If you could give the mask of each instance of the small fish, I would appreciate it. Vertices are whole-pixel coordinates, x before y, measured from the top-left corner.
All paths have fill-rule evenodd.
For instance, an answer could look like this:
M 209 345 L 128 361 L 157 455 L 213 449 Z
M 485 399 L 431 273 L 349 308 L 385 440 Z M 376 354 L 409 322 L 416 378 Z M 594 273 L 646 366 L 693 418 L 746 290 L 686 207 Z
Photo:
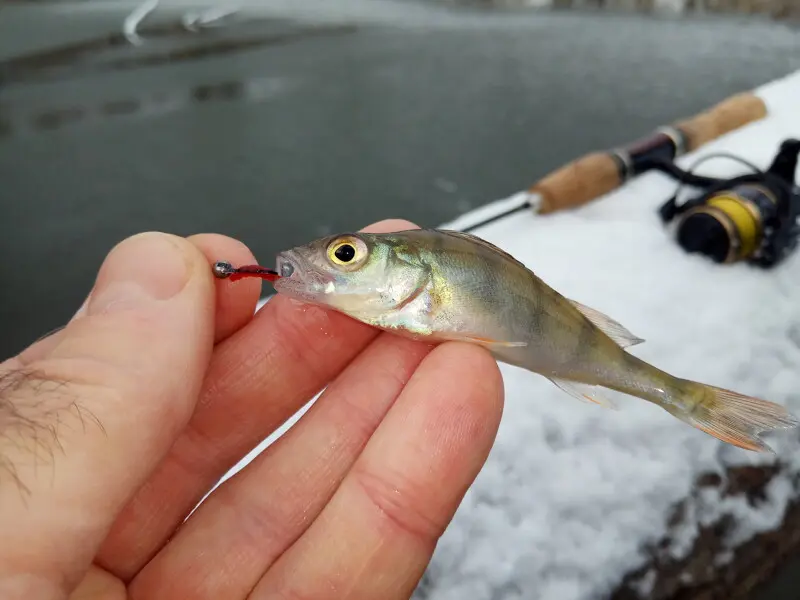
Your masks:
M 727 443 L 753 451 L 773 451 L 759 437 L 760 432 L 797 426 L 800 422 L 778 404 L 667 374 L 624 350 L 644 341 L 604 314 L 559 294 L 520 262 L 501 249 L 471 234 L 437 229 L 418 229 L 392 233 L 350 233 L 323 238 L 278 254 L 276 267 L 280 277 L 273 284 L 278 292 L 302 301 L 334 309 L 366 324 L 407 337 L 436 342 L 452 340 L 470 342 L 487 348 L 496 360 L 540 374 L 574 398 L 610 408 L 616 407 L 602 392 L 606 388 L 651 401 L 679 419 Z

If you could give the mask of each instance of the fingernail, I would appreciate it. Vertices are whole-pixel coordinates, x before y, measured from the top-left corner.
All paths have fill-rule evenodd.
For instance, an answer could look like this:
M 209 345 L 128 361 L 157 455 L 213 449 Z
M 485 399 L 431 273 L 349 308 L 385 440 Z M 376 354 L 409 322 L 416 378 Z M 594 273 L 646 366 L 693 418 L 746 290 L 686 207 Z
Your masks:
M 91 315 L 135 309 L 152 302 L 171 298 L 183 289 L 188 279 L 188 268 L 186 259 L 180 247 L 165 234 L 155 233 L 138 234 L 127 239 L 112 250 L 102 266 L 88 304 L 87 313 Z

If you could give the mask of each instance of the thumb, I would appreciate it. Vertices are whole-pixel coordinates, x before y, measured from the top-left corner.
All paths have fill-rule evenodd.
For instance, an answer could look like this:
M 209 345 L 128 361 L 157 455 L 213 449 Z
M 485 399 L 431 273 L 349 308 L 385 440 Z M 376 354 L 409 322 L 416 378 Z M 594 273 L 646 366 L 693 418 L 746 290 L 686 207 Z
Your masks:
M 18 357 L 0 365 L 0 532 L 0 598 L 62 598 L 77 584 L 118 513 L 163 456 L 192 413 L 213 344 L 214 284 L 207 260 L 195 246 L 180 237 L 148 232 L 123 241 L 106 257 L 84 311 L 30 361 Z

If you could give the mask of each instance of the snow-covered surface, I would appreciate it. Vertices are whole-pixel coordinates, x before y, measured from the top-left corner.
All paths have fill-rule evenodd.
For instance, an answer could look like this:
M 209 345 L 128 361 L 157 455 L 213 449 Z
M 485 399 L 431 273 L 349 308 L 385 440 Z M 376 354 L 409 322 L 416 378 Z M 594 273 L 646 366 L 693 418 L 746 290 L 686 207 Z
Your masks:
M 684 424 L 654 406 L 630 397 L 620 397 L 621 411 L 613 412 L 574 401 L 543 379 L 503 365 L 507 395 L 505 415 L 493 453 L 436 551 L 424 597 L 439 600 L 533 597 L 542 600 L 581 600 L 600 597 L 619 583 L 623 574 L 641 564 L 640 547 L 663 536 L 669 509 L 688 495 L 696 475 L 737 463 L 773 462 L 775 458 L 732 448 Z M 562 293 L 611 315 L 647 341 L 630 351 L 674 374 L 772 399 L 800 412 L 800 254 L 796 254 L 778 270 L 763 272 L 743 264 L 723 267 L 683 252 L 664 232 L 655 209 L 674 192 L 675 182 L 659 173 L 648 174 L 578 211 L 538 217 L 527 212 L 485 227 L 479 234 L 512 253 Z M 678 162 L 685 167 L 711 152 L 727 151 L 766 168 L 783 138 L 800 136 L 800 72 L 760 89 L 771 115 L 712 143 Z M 768 501 L 756 511 L 740 498 L 719 501 L 715 491 L 692 506 L 694 525 L 727 512 L 739 517 L 738 541 L 779 524 L 793 488 L 788 478 L 778 478 L 768 489 Z M 783 436 L 771 441 L 779 456 L 800 471 L 797 442 Z M 742 166 L 719 157 L 703 163 L 700 172 L 721 176 L 739 174 Z M 674 551 L 678 555 L 689 550 L 697 529 L 689 524 Z
M 539 600 L 589 600 L 603 597 L 644 560 L 641 548 L 665 535 L 667 515 L 674 504 L 688 497 L 696 475 L 735 464 L 771 463 L 777 458 L 728 447 L 641 400 L 619 395 L 617 412 L 575 401 L 540 376 L 502 365 L 506 389 L 505 413 L 493 452 L 439 544 L 418 597 L 435 600 L 535 598 Z M 673 374 L 775 400 L 800 415 L 800 252 L 774 271 L 762 271 L 746 265 L 720 266 L 683 252 L 669 237 L 656 216 L 657 207 L 675 191 L 675 182 L 658 172 L 641 177 L 577 211 L 537 217 L 527 210 L 475 232 L 512 253 L 563 294 L 606 313 L 647 341 L 630 351 Z M 800 136 L 800 76 L 800 71 L 760 89 L 771 115 L 706 146 L 679 161 L 684 168 L 710 152 L 725 151 L 767 167 L 783 138 Z M 739 517 L 735 543 L 780 524 L 788 500 L 795 493 L 788 475 L 776 478 L 767 490 L 767 500 L 755 510 L 741 498 L 720 499 L 711 491 L 689 507 L 690 518 L 672 549 L 677 557 L 690 549 L 698 526 L 726 512 Z M 790 462 L 792 472 L 800 472 L 798 442 L 785 435 L 769 440 L 781 460 Z M 719 157 L 704 163 L 698 172 L 726 177 L 743 172 L 741 164 Z M 501 212 L 521 199 L 518 195 L 479 210 Z M 444 226 L 459 227 L 477 220 L 474 212 Z M 233 470 L 238 471 L 277 436 L 272 436 Z

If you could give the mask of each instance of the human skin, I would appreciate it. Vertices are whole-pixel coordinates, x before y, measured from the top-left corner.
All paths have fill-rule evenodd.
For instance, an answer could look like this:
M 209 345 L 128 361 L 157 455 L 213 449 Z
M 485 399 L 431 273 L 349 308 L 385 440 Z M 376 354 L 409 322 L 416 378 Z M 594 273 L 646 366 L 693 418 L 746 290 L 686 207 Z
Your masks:
M 85 303 L 67 326 L 0 365 L 0 598 L 87 600 L 204 598 L 380 598 L 389 600 L 410 597 L 461 500 L 484 463 L 496 435 L 503 406 L 503 382 L 494 359 L 478 346 L 451 342 L 434 346 L 384 333 L 336 313 L 277 296 L 253 316 L 260 290 L 260 281 L 220 281 L 213 278 L 209 265 L 220 258 L 239 265 L 257 262 L 243 243 L 217 234 L 203 234 L 186 238 L 149 232 L 125 240 L 110 252 Z M 194 513 L 195 506 L 228 470 L 323 388 L 325 392 L 288 432 L 234 476 L 220 485 Z M 415 225 L 390 219 L 367 227 L 366 231 L 398 231 Z

